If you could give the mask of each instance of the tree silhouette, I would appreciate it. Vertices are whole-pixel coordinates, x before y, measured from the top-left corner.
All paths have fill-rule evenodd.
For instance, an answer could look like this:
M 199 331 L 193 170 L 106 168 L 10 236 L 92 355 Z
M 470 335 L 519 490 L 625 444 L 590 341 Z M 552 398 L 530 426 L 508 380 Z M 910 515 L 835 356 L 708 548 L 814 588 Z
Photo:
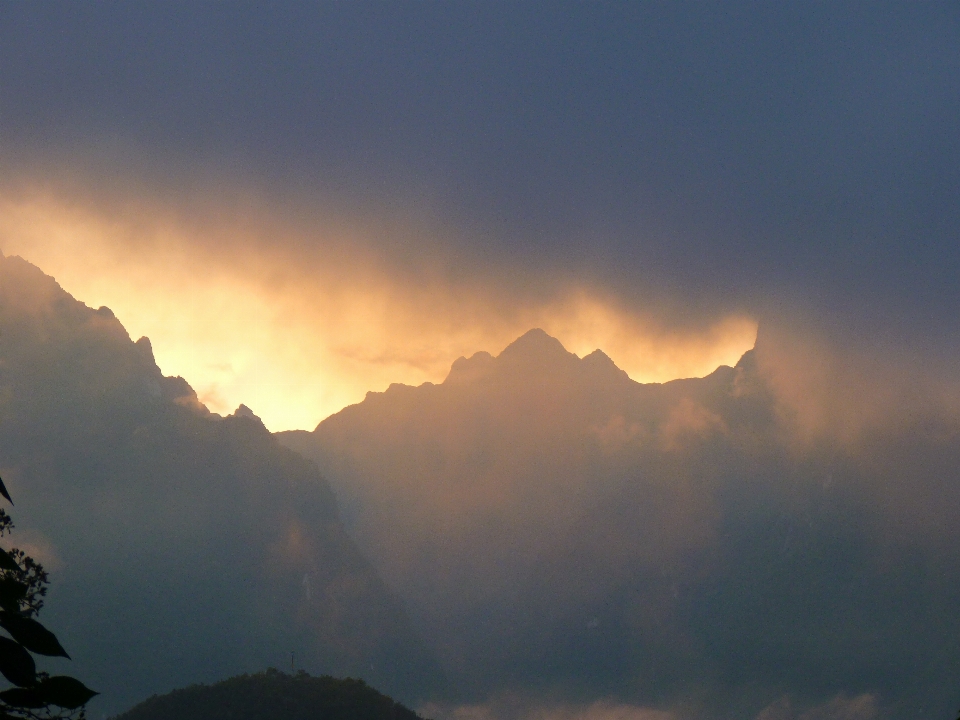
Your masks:
M 38 671 L 31 653 L 38 655 L 69 657 L 55 636 L 34 618 L 43 606 L 43 598 L 46 594 L 48 577 L 42 566 L 19 549 L 4 550 L 0 547 L 0 626 L 8 635 L 0 635 L 0 672 L 14 687 L 0 692 L 0 720 L 81 720 L 85 717 L 84 706 L 96 693 L 71 676 L 54 676 Z M 13 530 L 12 518 L 0 508 L 0 538 Z M 0 479 L 0 495 L 13 505 L 12 499 Z

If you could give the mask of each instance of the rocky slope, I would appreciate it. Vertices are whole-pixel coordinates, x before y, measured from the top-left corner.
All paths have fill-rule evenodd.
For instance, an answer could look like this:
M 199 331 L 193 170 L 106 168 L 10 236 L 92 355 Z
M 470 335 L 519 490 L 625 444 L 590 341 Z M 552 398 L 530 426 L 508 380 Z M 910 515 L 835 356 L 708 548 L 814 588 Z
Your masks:
M 101 692 L 94 713 L 113 712 L 153 692 L 289 663 L 292 651 L 307 671 L 360 675 L 403 697 L 414 697 L 436 676 L 399 603 L 343 530 L 333 493 L 314 465 L 279 444 L 248 410 L 224 418 L 207 412 L 184 380 L 161 375 L 146 337 L 134 343 L 107 307 L 94 311 L 71 297 L 38 269 L 17 257 L 0 258 L 0 469 L 17 503 L 13 514 L 18 526 L 12 540 L 45 562 L 52 575 L 52 590 L 44 617 L 76 659 L 70 671 Z
M 869 693 L 915 716 L 918 699 L 938 696 L 946 708 L 955 694 L 951 672 L 960 670 L 960 648 L 945 637 L 960 637 L 960 613 L 949 599 L 960 592 L 955 531 L 940 519 L 960 498 L 960 425 L 925 421 L 899 426 L 894 436 L 863 437 L 858 445 L 804 438 L 762 366 L 762 346 L 707 377 L 646 386 L 632 381 L 600 351 L 579 359 L 541 331 L 533 330 L 494 357 L 484 353 L 456 361 L 442 385 L 394 386 L 321 422 L 314 432 L 281 433 L 281 441 L 317 462 L 341 500 L 346 526 L 383 577 L 398 590 L 459 691 L 468 699 L 512 691 L 584 699 L 608 696 L 639 703 L 702 703 L 731 717 L 749 717 L 785 694 L 813 701 Z

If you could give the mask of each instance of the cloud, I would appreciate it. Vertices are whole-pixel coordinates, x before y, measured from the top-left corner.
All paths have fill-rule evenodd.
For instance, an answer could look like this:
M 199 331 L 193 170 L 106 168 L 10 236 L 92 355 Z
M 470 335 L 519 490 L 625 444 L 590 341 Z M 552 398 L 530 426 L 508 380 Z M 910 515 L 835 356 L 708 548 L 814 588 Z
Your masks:
M 252 407 L 272 429 L 310 428 L 329 414 L 393 383 L 442 382 L 453 359 L 484 349 L 495 353 L 530 327 L 544 327 L 581 355 L 602 347 L 637 380 L 661 380 L 707 374 L 719 364 L 732 363 L 753 343 L 757 324 L 742 312 L 718 310 L 684 326 L 671 325 L 667 306 L 634 307 L 603 284 L 550 265 L 525 271 L 511 266 L 510 258 L 481 260 L 438 226 L 408 217 L 347 214 L 333 206 L 315 208 L 310 197 L 280 199 L 212 177 L 175 192 L 156 182 L 98 180 L 95 171 L 88 168 L 52 177 L 25 172 L 19 182 L 8 179 L 0 196 L 0 243 L 5 254 L 19 254 L 51 271 L 66 289 L 89 304 L 110 307 L 133 335 L 150 337 L 158 363 L 165 372 L 187 378 L 210 409 L 226 415 L 242 402 Z
M 924 344 L 911 345 L 892 338 L 851 337 L 830 324 L 795 315 L 788 322 L 768 323 L 759 338 L 755 355 L 758 373 L 765 379 L 767 398 L 781 432 L 779 440 L 796 459 L 818 455 L 824 458 L 824 484 L 844 483 L 869 502 L 878 513 L 873 519 L 887 536 L 950 554 L 960 513 L 954 511 L 960 501 L 960 486 L 950 480 L 960 460 L 956 447 L 960 425 L 960 380 L 950 345 Z
M 660 429 L 660 440 L 664 449 L 668 451 L 681 449 L 686 438 L 690 438 L 695 442 L 702 442 L 705 438 L 714 433 L 727 431 L 726 424 L 721 416 L 706 409 L 688 398 L 683 398 L 672 410 Z
M 845 445 L 854 445 L 865 437 L 886 431 L 903 432 L 929 421 L 955 422 L 960 416 L 960 380 L 951 358 L 950 342 L 939 346 L 927 342 L 912 344 L 899 339 L 874 337 L 796 312 L 773 318 L 764 325 L 762 340 L 757 346 L 757 360 L 777 399 L 783 419 L 790 423 L 797 439 L 813 442 L 828 438 Z
M 954 328 L 957 227 L 956 17 L 946 5 L 921 14 L 893 6 L 868 17 L 851 5 L 825 17 L 812 7 L 777 7 L 758 15 L 749 3 L 736 2 L 708 12 L 683 6 L 568 6 L 562 11 L 451 5 L 382 8 L 374 13 L 353 5 L 161 8 L 117 13 L 92 6 L 67 18 L 11 9 L 1 30 L 6 72 L 0 83 L 7 107 L 0 121 L 5 176 L 17 159 L 59 168 L 81 151 L 101 162 L 101 175 L 127 184 L 131 165 L 158 167 L 183 194 L 204 167 L 226 168 L 210 181 L 255 176 L 278 196 L 308 188 L 316 201 L 398 208 L 410 218 L 429 211 L 454 228 L 471 231 L 474 257 L 492 256 L 533 267 L 557 262 L 574 273 L 585 267 L 639 299 L 654 285 L 674 290 L 687 311 L 796 291 L 830 313 L 845 305 L 873 304 L 873 321 L 934 331 Z

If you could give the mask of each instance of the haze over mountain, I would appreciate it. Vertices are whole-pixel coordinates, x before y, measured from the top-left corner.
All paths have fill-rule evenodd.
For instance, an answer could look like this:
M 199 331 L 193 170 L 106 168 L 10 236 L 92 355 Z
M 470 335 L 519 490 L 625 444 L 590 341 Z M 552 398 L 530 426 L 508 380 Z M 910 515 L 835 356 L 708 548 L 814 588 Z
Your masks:
M 10 542 L 40 559 L 51 573 L 52 587 L 43 618 L 75 659 L 69 671 L 102 693 L 90 710 L 97 716 L 118 711 L 156 691 L 291 663 L 315 673 L 360 674 L 398 697 L 417 697 L 430 665 L 398 602 L 343 531 L 333 493 L 312 464 L 280 445 L 245 407 L 225 419 L 207 412 L 184 379 L 161 376 L 146 337 L 134 343 L 107 307 L 94 310 L 73 299 L 39 269 L 16 257 L 0 257 L 0 469 L 17 505 L 12 512 L 17 528 Z
M 590 703 L 601 697 L 628 704 L 637 718 L 657 707 L 669 717 L 804 718 L 947 717 L 960 699 L 960 566 L 958 562 L 960 427 L 955 414 L 905 401 L 889 417 L 864 417 L 883 404 L 871 396 L 871 381 L 825 372 L 821 356 L 820 385 L 797 383 L 803 356 L 789 358 L 778 338 L 765 339 L 762 328 L 759 344 L 734 367 L 721 367 L 707 377 L 650 385 L 634 383 L 599 350 L 580 359 L 540 330 L 531 330 L 496 357 L 482 352 L 455 362 L 442 385 L 392 386 L 321 422 L 314 432 L 279 433 L 283 442 L 316 461 L 338 495 L 348 529 L 385 579 L 406 600 L 418 629 L 433 646 L 459 695 L 432 710 L 438 718 L 459 702 L 472 703 L 477 717 L 523 717 L 523 702 Z M 825 392 L 833 415 L 814 422 L 811 408 Z M 838 422 L 852 406 L 862 415 L 856 428 Z M 783 374 L 793 366 L 794 387 Z
M 633 382 L 600 351 L 578 358 L 541 330 L 530 331 L 496 357 L 483 352 L 456 361 L 442 385 L 393 386 L 323 421 L 314 432 L 282 433 L 278 439 L 317 461 L 318 468 L 279 444 L 245 406 L 226 419 L 207 412 L 185 381 L 161 376 L 145 338 L 134 344 L 110 310 L 86 308 L 33 265 L 9 256 L 0 261 L 0 470 L 16 500 L 14 542 L 50 566 L 53 590 L 43 617 L 75 658 L 69 671 L 103 693 L 93 712 L 110 713 L 154 693 L 291 661 L 312 672 L 358 675 L 436 720 L 448 718 L 752 718 L 786 720 L 944 717 L 960 699 L 960 496 L 960 428 L 950 385 L 925 376 L 888 379 L 881 363 L 864 363 L 860 376 L 832 356 L 795 353 L 784 338 L 766 333 L 735 367 L 721 367 L 707 377 L 647 385 Z

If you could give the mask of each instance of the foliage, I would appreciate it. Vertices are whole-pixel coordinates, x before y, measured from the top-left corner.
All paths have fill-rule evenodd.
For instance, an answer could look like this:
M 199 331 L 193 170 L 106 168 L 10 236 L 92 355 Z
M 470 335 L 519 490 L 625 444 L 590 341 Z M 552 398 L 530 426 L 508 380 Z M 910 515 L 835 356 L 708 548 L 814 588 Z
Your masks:
M 0 692 L 0 720 L 84 720 L 84 705 L 96 694 L 74 678 L 66 676 L 54 676 L 38 671 L 31 653 L 39 655 L 69 657 L 55 636 L 35 619 L 42 607 L 47 588 L 48 577 L 42 566 L 19 549 L 4 550 L 0 547 L 0 626 L 9 636 L 0 635 L 0 672 L 14 687 Z M 0 537 L 7 535 L 14 528 L 12 520 L 5 510 L 0 509 Z M 4 485 L 0 479 L 0 495 L 13 503 Z
M 260 673 L 235 677 L 209 686 L 195 685 L 160 696 L 153 696 L 113 720 L 241 720 L 389 720 L 421 720 L 415 713 L 357 679 L 337 679 L 329 676 L 313 677 L 302 671 L 292 676 L 271 668 Z

